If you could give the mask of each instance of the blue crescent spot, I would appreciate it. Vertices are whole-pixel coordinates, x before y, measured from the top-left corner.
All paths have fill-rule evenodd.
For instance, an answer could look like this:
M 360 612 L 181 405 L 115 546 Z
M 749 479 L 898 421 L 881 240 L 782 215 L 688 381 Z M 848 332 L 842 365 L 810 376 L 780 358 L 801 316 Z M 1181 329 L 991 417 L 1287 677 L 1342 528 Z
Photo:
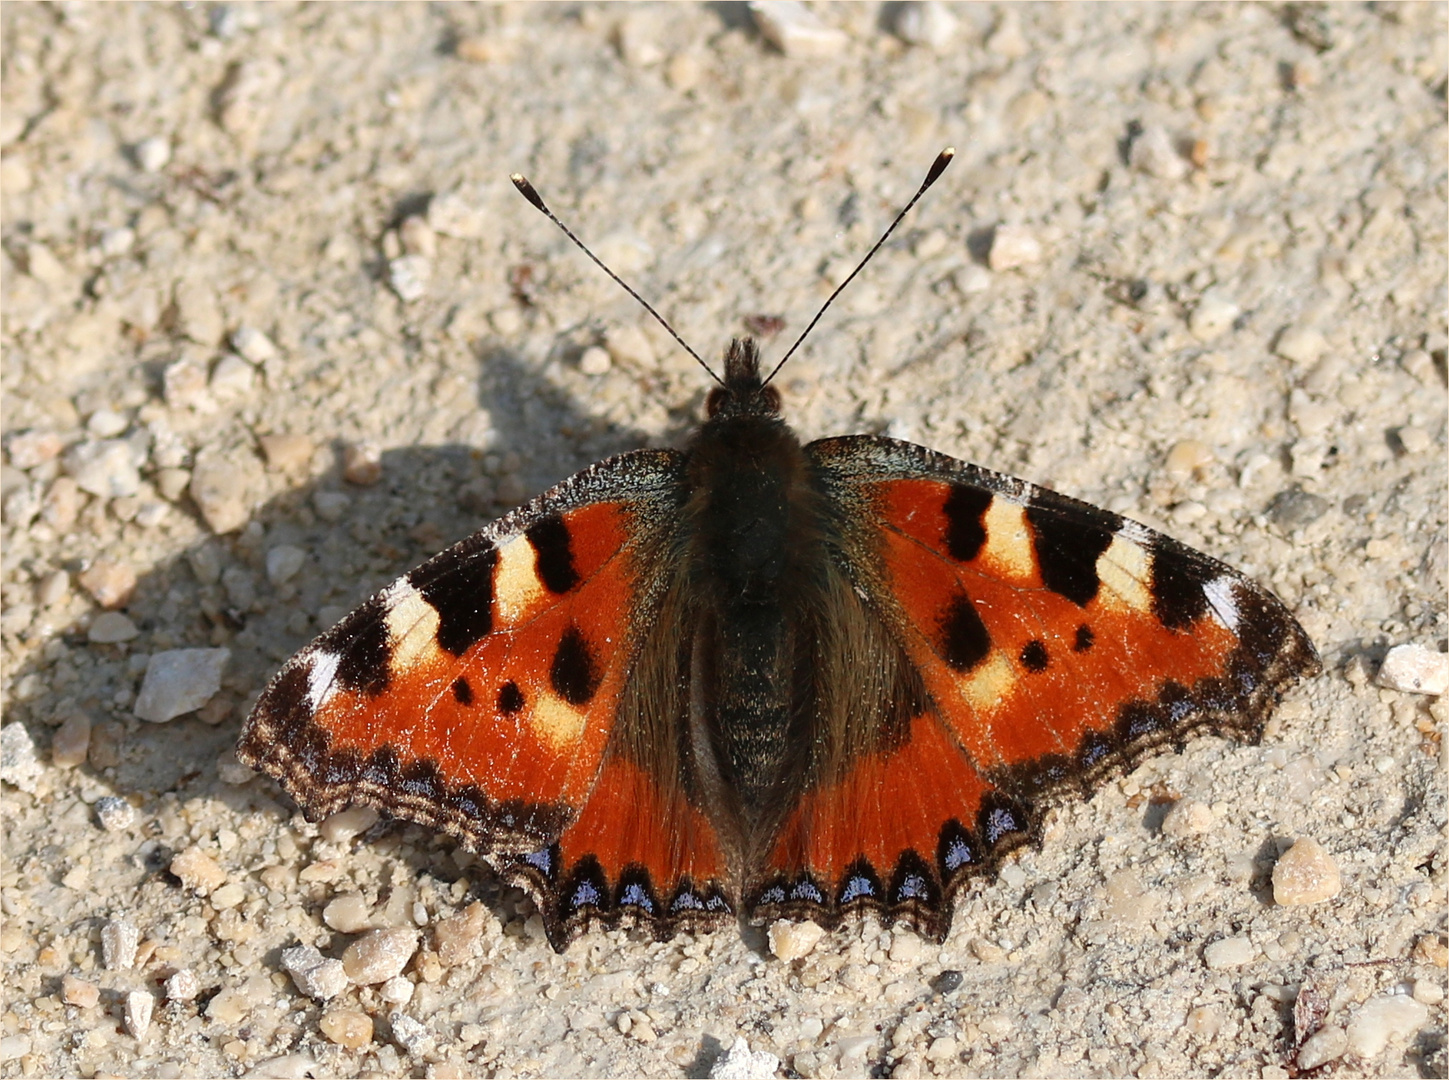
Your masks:
M 639 907 L 652 914 L 655 907 L 642 886 L 636 883 L 628 885 L 621 896 L 620 903 Z
M 706 906 L 693 892 L 683 892 L 671 903 L 671 911 L 676 912 L 684 910 L 701 910 Z
M 599 891 L 592 883 L 586 881 L 580 883 L 576 888 L 571 899 L 571 906 L 577 909 L 586 905 L 601 906 L 601 895 Z
M 909 875 L 901 882 L 897 895 L 898 899 L 907 899 L 924 898 L 928 896 L 928 888 L 925 879 L 918 875 Z
M 815 903 L 824 904 L 824 899 L 819 890 L 814 884 L 808 881 L 801 881 L 791 888 L 790 899 L 799 900 L 805 900 Z
M 775 904 L 784 902 L 785 898 L 785 893 L 783 888 L 779 886 L 774 886 L 764 891 L 761 895 L 759 903 L 764 904 Z
M 975 862 L 974 857 L 969 845 L 960 839 L 956 839 L 951 842 L 945 854 L 945 863 L 948 869 L 954 870 L 964 865 Z
M 870 881 L 862 876 L 855 876 L 848 880 L 840 898 L 842 904 L 863 896 L 873 896 L 875 891 Z
M 525 855 L 522 860 L 545 874 L 550 872 L 552 864 L 550 849 L 546 848 L 541 850 Z

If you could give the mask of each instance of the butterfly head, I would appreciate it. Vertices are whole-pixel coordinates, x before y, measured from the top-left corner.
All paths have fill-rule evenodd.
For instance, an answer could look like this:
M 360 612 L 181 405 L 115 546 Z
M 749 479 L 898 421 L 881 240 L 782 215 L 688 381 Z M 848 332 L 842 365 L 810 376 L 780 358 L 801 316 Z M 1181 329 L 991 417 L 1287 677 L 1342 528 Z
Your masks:
M 760 374 L 758 347 L 752 338 L 733 339 L 725 357 L 725 373 L 722 385 L 712 390 L 707 401 L 707 413 L 709 417 L 741 415 L 777 415 L 780 408 L 780 395 L 773 386 L 766 385 Z

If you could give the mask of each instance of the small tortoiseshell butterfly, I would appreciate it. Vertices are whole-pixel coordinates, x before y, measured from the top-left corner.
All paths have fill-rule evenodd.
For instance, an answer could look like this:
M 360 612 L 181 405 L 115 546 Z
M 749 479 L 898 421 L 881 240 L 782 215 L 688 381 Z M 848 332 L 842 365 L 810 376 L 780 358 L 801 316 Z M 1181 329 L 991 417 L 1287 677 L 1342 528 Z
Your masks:
M 256 702 L 236 752 L 245 764 L 275 776 L 311 819 L 359 802 L 444 831 L 484 854 L 535 897 L 552 945 L 560 951 L 590 924 L 642 923 L 659 937 L 734 920 L 811 919 L 828 928 L 864 911 L 943 940 L 957 891 L 1038 835 L 1051 798 L 1090 792 L 1109 773 L 1202 730 L 1255 739 L 1282 691 L 1320 666 L 1311 641 L 1278 599 L 1220 562 L 1116 514 L 893 438 L 848 435 L 803 445 L 785 423 L 752 339 L 733 341 L 705 421 L 684 450 L 638 450 L 595 464 L 428 561 L 370 599 L 289 661 Z M 576 241 L 522 177 L 518 189 Z M 896 223 L 947 166 L 946 150 Z

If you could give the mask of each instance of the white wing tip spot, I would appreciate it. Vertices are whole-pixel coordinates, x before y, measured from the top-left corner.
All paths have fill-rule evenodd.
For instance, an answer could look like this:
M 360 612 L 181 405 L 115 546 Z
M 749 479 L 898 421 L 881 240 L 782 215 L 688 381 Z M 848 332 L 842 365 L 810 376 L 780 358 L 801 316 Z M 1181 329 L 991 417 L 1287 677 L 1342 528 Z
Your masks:
M 313 716 L 321 709 L 331 694 L 341 657 L 335 653 L 320 650 L 313 655 L 308 669 L 307 688 L 307 702 Z
M 1234 579 L 1226 575 L 1222 575 L 1206 583 L 1203 588 L 1207 601 L 1219 620 L 1229 629 L 1236 632 L 1239 624 L 1239 611 L 1234 591 L 1236 584 Z

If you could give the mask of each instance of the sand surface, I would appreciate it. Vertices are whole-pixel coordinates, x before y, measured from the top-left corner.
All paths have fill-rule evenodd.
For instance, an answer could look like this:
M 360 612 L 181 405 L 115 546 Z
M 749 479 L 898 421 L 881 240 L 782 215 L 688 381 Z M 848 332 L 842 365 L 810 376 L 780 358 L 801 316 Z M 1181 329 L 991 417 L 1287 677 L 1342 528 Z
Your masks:
M 4 696 L 0 1076 L 1150 1076 L 1419 1075 L 1445 1075 L 1445 711 L 1438 698 L 1376 685 L 1389 646 L 1446 647 L 1446 8 L 1442 5 L 813 6 L 818 32 L 771 45 L 743 4 L 324 5 L 5 4 L 3 28 Z M 678 442 L 699 416 L 708 382 L 657 326 L 517 195 L 506 177 L 525 171 L 557 211 L 711 360 L 758 316 L 782 317 L 777 356 L 949 144 L 957 161 L 785 371 L 786 413 L 804 436 L 885 431 L 1124 512 L 1231 563 L 1283 596 L 1320 647 L 1326 672 L 1289 695 L 1259 747 L 1201 737 L 1051 815 L 1044 844 L 962 898 L 944 946 L 865 922 L 786 962 L 735 930 L 658 944 L 630 932 L 595 933 L 554 955 L 526 898 L 429 832 L 351 814 L 316 827 L 230 753 L 248 705 L 284 659 L 373 590 L 510 506 L 610 452 Z M 399 976 L 313 1001 L 283 969 L 282 950 L 302 943 L 338 959 L 368 926 L 415 931 L 418 949 Z M 136 718 L 151 658 L 191 648 L 229 650 L 219 690 L 166 724 Z M 1282 851 L 1305 835 L 1320 844 L 1342 878 L 1337 896 L 1301 907 L 1275 904 L 1270 875 Z

